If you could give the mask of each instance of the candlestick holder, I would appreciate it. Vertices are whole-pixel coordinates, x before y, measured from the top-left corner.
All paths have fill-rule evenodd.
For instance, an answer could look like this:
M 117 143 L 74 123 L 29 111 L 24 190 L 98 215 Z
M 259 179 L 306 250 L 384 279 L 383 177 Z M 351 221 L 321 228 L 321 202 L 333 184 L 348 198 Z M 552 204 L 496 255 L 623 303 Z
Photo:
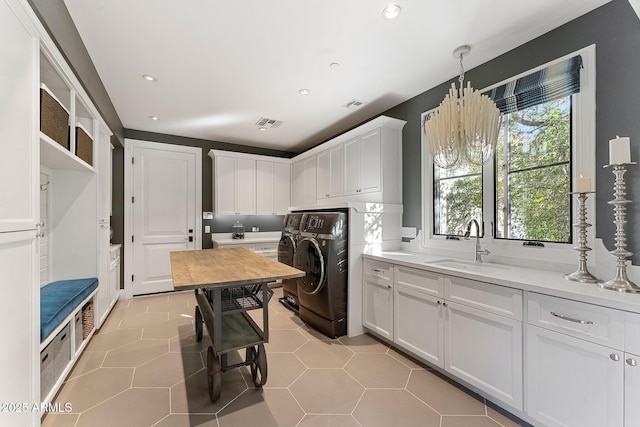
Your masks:
M 600 287 L 621 292 L 637 293 L 640 292 L 640 287 L 627 278 L 626 268 L 627 258 L 634 254 L 626 250 L 626 235 L 624 229 L 626 210 L 626 204 L 632 201 L 625 199 L 626 193 L 626 189 L 624 177 L 627 165 L 635 165 L 635 162 L 610 165 L 605 165 L 604 167 L 612 167 L 615 176 L 614 193 L 615 198 L 607 203 L 614 205 L 614 223 L 616 226 L 615 243 L 616 249 L 609 252 L 617 258 L 616 271 L 615 277 L 610 280 L 603 283 L 599 284 Z
M 598 283 L 603 281 L 594 276 L 588 271 L 587 264 L 587 253 L 592 250 L 586 245 L 587 241 L 587 228 L 592 226 L 592 224 L 586 222 L 586 215 L 587 211 L 586 206 L 587 194 L 592 192 L 573 192 L 569 194 L 576 194 L 578 202 L 578 222 L 572 225 L 577 229 L 577 240 L 578 246 L 574 247 L 575 250 L 579 252 L 579 260 L 578 269 L 574 272 L 570 274 L 565 274 L 564 278 L 568 280 L 586 283 Z

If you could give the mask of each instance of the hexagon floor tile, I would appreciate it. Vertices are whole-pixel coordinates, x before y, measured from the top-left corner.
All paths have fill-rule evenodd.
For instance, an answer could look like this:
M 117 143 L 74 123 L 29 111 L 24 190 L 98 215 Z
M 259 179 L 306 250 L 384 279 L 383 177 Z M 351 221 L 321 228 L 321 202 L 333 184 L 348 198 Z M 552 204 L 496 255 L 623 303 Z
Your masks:
M 215 404 L 209 401 L 206 362 L 210 339 L 205 327 L 202 342 L 196 342 L 193 315 L 196 303 L 193 291 L 153 295 L 118 301 L 101 330 L 96 332 L 53 402 L 71 405 L 69 413 L 51 413 L 44 416 L 42 423 L 44 427 L 119 425 L 166 427 L 242 427 L 246 425 L 315 427 L 374 427 L 378 425 L 441 427 L 513 427 L 527 425 L 489 402 L 441 377 L 423 364 L 369 335 L 331 339 L 305 324 L 278 301 L 282 294 L 282 288 L 276 288 L 269 304 L 269 341 L 265 346 L 267 357 L 267 382 L 263 388 L 254 387 L 249 367 L 228 370 L 221 375 L 221 397 Z M 229 364 L 241 361 L 245 350 L 229 354 Z M 251 316 L 261 325 L 261 311 L 251 311 Z

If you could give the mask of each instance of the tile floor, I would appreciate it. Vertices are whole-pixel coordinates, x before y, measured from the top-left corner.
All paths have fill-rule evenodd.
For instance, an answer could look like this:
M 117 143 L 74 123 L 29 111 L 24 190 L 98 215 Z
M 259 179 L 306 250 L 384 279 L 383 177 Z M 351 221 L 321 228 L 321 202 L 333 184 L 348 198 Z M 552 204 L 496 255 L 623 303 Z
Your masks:
M 206 351 L 210 341 L 206 334 L 200 343 L 196 342 L 193 321 L 195 298 L 192 291 L 141 297 L 119 301 L 103 326 L 94 336 L 53 402 L 72 405 L 71 413 L 51 413 L 43 418 L 42 426 L 110 426 L 280 426 L 318 427 L 323 426 L 366 427 L 387 426 L 464 427 L 512 427 L 520 425 L 495 410 L 481 398 L 464 391 L 443 378 L 368 335 L 351 338 L 330 339 L 303 324 L 298 317 L 279 303 L 282 288 L 276 288 L 269 305 L 270 339 L 266 346 L 268 368 L 267 382 L 261 390 L 253 385 L 248 367 L 223 372 L 221 397 L 215 404 L 209 401 L 206 371 Z M 259 321 L 260 310 L 251 313 Z

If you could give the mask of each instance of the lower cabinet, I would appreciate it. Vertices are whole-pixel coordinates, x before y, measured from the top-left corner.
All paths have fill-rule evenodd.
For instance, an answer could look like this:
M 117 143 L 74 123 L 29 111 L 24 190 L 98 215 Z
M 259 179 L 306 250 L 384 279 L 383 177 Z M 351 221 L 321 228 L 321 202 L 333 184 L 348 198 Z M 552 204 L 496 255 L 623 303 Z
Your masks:
M 560 426 L 603 427 L 623 426 L 624 386 L 624 353 L 611 348 L 538 327 L 529 325 L 527 329 L 527 411 L 531 417 L 550 427 Z
M 624 412 L 625 426 L 629 427 L 634 426 L 640 426 L 640 356 L 633 354 L 625 353 L 625 366 L 624 364 L 625 373 L 624 382 L 625 386 L 624 390 L 625 398 L 625 407 Z
M 363 260 L 363 324 L 366 328 L 389 341 L 393 341 L 393 265 L 386 263 L 378 262 L 370 260 Z
M 364 325 L 367 329 L 391 341 L 411 354 L 448 372 L 459 379 L 483 391 L 515 409 L 521 410 L 523 406 L 522 337 L 522 292 L 518 290 L 469 280 L 459 279 L 419 269 L 382 263 L 372 264 L 371 260 L 365 260 L 363 273 Z M 468 306 L 451 300 L 463 301 L 469 299 Z M 393 274 L 386 273 L 393 266 Z

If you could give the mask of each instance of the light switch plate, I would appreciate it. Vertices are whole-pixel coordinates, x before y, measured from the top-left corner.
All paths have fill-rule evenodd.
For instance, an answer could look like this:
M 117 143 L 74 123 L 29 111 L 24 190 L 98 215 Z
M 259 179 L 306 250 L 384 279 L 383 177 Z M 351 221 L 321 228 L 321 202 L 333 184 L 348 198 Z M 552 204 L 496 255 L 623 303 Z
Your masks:
M 405 238 L 412 238 L 410 239 L 416 238 L 417 232 L 417 231 L 416 227 L 402 227 L 402 237 Z
M 208 225 L 204 227 L 204 232 L 206 233 L 210 233 L 210 225 L 209 227 Z
M 213 213 L 211 212 L 203 212 L 203 219 L 209 219 L 209 220 L 213 219 Z

